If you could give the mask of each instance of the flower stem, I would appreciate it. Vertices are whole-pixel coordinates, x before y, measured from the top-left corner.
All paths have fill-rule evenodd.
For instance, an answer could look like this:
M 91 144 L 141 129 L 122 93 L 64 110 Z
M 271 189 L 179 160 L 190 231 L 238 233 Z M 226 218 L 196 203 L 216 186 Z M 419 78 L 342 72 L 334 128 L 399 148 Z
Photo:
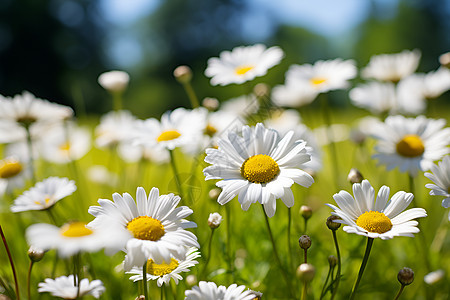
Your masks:
M 118 111 L 122 109 L 122 92 L 114 92 L 112 93 L 113 101 L 113 107 L 115 111 Z
M 77 288 L 77 292 L 76 299 L 78 299 L 80 295 L 80 279 L 81 263 L 81 253 L 76 253 L 73 258 L 74 266 L 74 286 L 78 287 Z
M 337 254 L 338 263 L 337 272 L 335 279 L 332 295 L 330 299 L 331 300 L 336 296 L 338 288 L 340 282 L 341 272 L 341 259 L 339 247 L 337 239 L 336 230 L 332 230 L 333 238 Z
M 147 281 L 147 260 L 146 260 L 143 266 L 143 290 L 144 296 L 146 300 L 150 298 L 148 298 Z
M 30 261 L 30 263 L 27 276 L 27 296 L 29 300 L 31 299 L 31 291 L 30 287 L 31 283 L 31 275 L 32 269 L 34 262 L 32 261 Z
M 29 126 L 25 126 L 26 132 L 27 144 L 28 148 L 29 160 L 30 170 L 32 178 L 32 180 L 33 186 L 36 182 L 36 178 L 33 153 L 33 148 L 31 134 L 29 128 Z
M 302 300 L 306 300 L 307 298 L 307 281 L 304 281 L 302 295 Z
M 398 300 L 404 289 L 405 285 L 402 284 L 397 294 L 394 299 L 394 300 Z
M 291 245 L 290 240 L 291 236 L 291 232 L 292 216 L 291 208 L 289 206 L 288 211 L 288 221 L 287 234 L 287 238 L 288 256 L 288 265 L 290 268 L 292 267 L 293 257 Z
M 207 271 L 207 267 L 209 263 L 210 259 L 212 255 L 211 256 L 212 243 L 213 235 L 215 231 L 215 228 L 211 228 L 211 233 L 208 244 L 208 251 L 206 261 L 203 269 L 201 278 L 205 278 L 205 275 Z
M 351 295 L 349 299 L 351 300 L 355 299 L 356 292 L 360 282 L 365 268 L 367 263 L 372 246 L 374 240 L 375 239 L 368 237 L 366 248 L 363 260 L 359 271 L 358 276 L 353 288 Z
M 19 286 L 18 285 L 17 277 L 13 261 L 9 248 L 7 244 L 6 238 L 3 232 L 1 225 L 0 226 L 0 233 L 4 246 L 6 250 L 7 254 L 10 264 L 12 271 L 15 284 L 16 299 L 19 300 L 20 300 Z
M 191 103 L 192 108 L 196 108 L 199 107 L 199 102 L 195 92 L 190 82 L 189 82 L 182 84 L 189 99 Z
M 231 238 L 231 217 L 232 219 L 231 212 L 231 207 L 230 205 L 226 205 L 227 233 L 227 245 L 226 252 L 227 250 L 226 257 L 228 266 L 228 270 L 231 274 L 234 282 L 234 271 L 232 262 L 232 258 L 233 254 L 232 255 Z
M 183 199 L 183 195 L 181 182 L 179 176 L 174 158 L 173 150 L 169 150 L 170 156 L 170 163 L 174 174 L 174 178 L 177 186 L 178 192 L 181 198 L 182 199 Z
M 334 270 L 334 266 L 333 268 L 330 264 L 327 276 L 325 281 L 321 292 L 320 299 L 324 299 L 323 298 L 326 293 L 327 289 L 327 285 L 331 275 Z M 333 283 L 334 282 L 330 283 L 333 284 Z

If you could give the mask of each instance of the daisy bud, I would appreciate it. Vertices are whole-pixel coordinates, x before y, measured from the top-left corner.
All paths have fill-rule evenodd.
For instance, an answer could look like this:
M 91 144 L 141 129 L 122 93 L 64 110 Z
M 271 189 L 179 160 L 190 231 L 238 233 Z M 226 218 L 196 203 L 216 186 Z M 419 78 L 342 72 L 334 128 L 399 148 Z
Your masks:
M 360 183 L 362 182 L 364 178 L 363 176 L 358 169 L 354 168 L 352 168 L 349 173 L 347 179 L 351 184 Z
M 299 245 L 301 248 L 305 250 L 310 248 L 311 244 L 311 238 L 307 235 L 302 235 L 299 239 Z
M 445 53 L 441 55 L 440 54 L 439 60 L 440 64 L 445 67 L 450 69 L 450 52 L 446 52 L 448 53 Z
M 136 296 L 135 300 L 145 300 L 145 296 L 143 295 L 141 295 L 137 297 Z
M 192 71 L 190 67 L 183 65 L 178 67 L 174 70 L 173 74 L 177 81 L 182 84 L 186 84 L 190 82 L 192 78 Z
M 341 225 L 341 223 L 334 222 L 335 220 L 339 220 L 341 219 L 337 216 L 332 215 L 327 218 L 326 224 L 329 229 L 334 231 L 338 229 Z
M 101 74 L 98 78 L 98 82 L 103 88 L 112 93 L 121 92 L 122 92 L 127 88 L 129 81 L 129 77 L 128 73 L 121 71 L 109 71 L 111 72 L 106 72 Z
M 202 102 L 202 106 L 206 108 L 210 111 L 214 111 L 218 109 L 219 105 L 219 101 L 215 98 L 205 97 Z
M 216 213 L 210 213 L 208 220 L 208 225 L 211 229 L 215 229 L 219 227 L 222 221 L 222 217 L 219 213 L 215 212 Z
M 445 274 L 443 270 L 441 269 L 439 269 L 439 270 L 431 272 L 424 276 L 424 280 L 428 285 L 432 285 L 442 280 Z
M 37 248 L 33 246 L 31 246 L 27 252 L 28 256 L 32 262 L 38 262 L 44 257 L 45 251 L 41 249 Z
M 331 255 L 328 257 L 328 261 L 331 268 L 335 267 L 338 261 L 336 256 L 332 255 Z
M 219 188 L 214 188 L 210 190 L 208 194 L 211 199 L 213 200 L 217 200 L 222 190 Z
M 260 83 L 255 86 L 253 91 L 255 95 L 259 98 L 266 97 L 269 95 L 270 91 L 270 89 L 268 85 L 263 83 Z
M 300 213 L 305 220 L 308 220 L 312 215 L 312 211 L 311 207 L 302 205 L 300 209 Z
M 315 267 L 312 265 L 308 263 L 302 263 L 298 268 L 296 272 L 297 277 L 302 281 L 306 282 L 310 282 L 313 278 L 315 274 Z
M 414 280 L 414 273 L 412 269 L 405 267 L 398 272 L 398 277 L 397 275 L 398 280 L 401 284 L 406 286 L 407 285 L 411 284 Z
M 191 274 L 186 277 L 186 282 L 189 286 L 193 286 L 197 284 L 197 279 L 196 275 Z

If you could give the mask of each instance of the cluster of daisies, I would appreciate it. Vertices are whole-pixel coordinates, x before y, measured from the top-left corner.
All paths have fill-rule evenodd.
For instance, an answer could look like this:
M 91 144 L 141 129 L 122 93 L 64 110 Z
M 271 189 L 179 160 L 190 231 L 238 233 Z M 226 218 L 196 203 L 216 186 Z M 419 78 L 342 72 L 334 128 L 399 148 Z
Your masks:
M 175 178 L 178 174 L 173 155 L 181 153 L 185 159 L 201 159 L 209 165 L 202 169 L 206 180 L 214 180 L 220 191 L 216 201 L 223 206 L 236 197 L 243 211 L 259 203 L 267 217 L 274 217 L 279 199 L 288 208 L 294 207 L 295 197 L 292 188 L 295 183 L 308 189 L 314 182 L 314 175 L 322 169 L 322 145 L 336 141 L 336 135 L 327 135 L 324 142 L 319 130 L 311 130 L 302 120 L 297 108 L 310 104 L 321 94 L 348 88 L 359 73 L 354 60 L 321 60 L 313 64 L 293 65 L 286 72 L 284 85 L 275 86 L 272 90 L 260 85 L 257 92 L 220 102 L 215 98 L 205 98 L 200 107 L 191 93 L 193 109 L 179 108 L 166 112 L 159 118 L 139 119 L 122 107 L 121 99 L 129 81 L 128 74 L 118 71 L 108 72 L 99 76 L 99 83 L 113 96 L 115 109 L 102 117 L 92 136 L 90 131 L 75 124 L 72 108 L 40 99 L 27 92 L 12 98 L 0 96 L 0 143 L 5 144 L 3 157 L 0 161 L 0 197 L 11 200 L 10 207 L 11 212 L 46 211 L 54 224 L 41 223 L 30 225 L 26 231 L 27 242 L 33 247 L 33 256 L 54 249 L 61 258 L 79 261 L 82 253 L 104 250 L 106 254 L 125 253 L 121 267 L 135 281 L 156 280 L 159 287 L 182 280 L 181 274 L 198 264 L 200 246 L 195 234 L 188 230 L 197 227 L 196 223 L 187 219 L 194 212 L 189 207 L 181 205 L 183 190 L 180 182 L 178 194 L 161 194 L 156 186 L 147 192 L 143 187 L 137 187 L 135 199 L 128 193 L 114 193 L 111 199 L 98 199 L 98 206 L 90 206 L 88 212 L 93 218 L 90 222 L 66 221 L 61 224 L 55 216 L 54 206 L 66 197 L 75 202 L 77 187 L 74 180 L 52 176 L 39 181 L 37 175 L 46 163 L 73 165 L 90 151 L 92 139 L 97 148 L 114 152 L 125 162 L 144 162 L 172 165 Z M 431 119 L 421 114 L 427 110 L 427 101 L 438 97 L 450 89 L 450 70 L 444 66 L 427 74 L 414 73 L 419 65 L 420 51 L 405 51 L 401 53 L 375 55 L 361 71 L 361 76 L 370 81 L 358 85 L 349 91 L 351 103 L 378 116 L 360 126 L 358 134 L 348 135 L 354 142 L 362 143 L 368 136 L 376 141 L 373 158 L 390 170 L 395 168 L 413 178 L 422 173 L 433 182 L 426 185 L 432 195 L 443 196 L 442 206 L 450 208 L 450 130 L 443 119 Z M 428 216 L 423 208 L 406 209 L 413 202 L 414 194 L 400 190 L 390 197 L 390 187 L 381 186 L 375 199 L 375 190 L 366 179 L 353 185 L 353 195 L 343 190 L 333 196 L 337 205 L 327 204 L 338 218 L 335 222 L 345 224 L 342 230 L 371 238 L 390 239 L 397 236 L 412 236 L 419 232 L 417 219 Z M 278 47 L 269 48 L 258 44 L 222 52 L 218 58 L 211 58 L 205 71 L 212 85 L 242 84 L 264 75 L 284 58 L 284 52 Z M 76 299 L 88 294 L 98 298 L 106 290 L 101 281 L 82 278 L 79 266 L 73 273 L 39 283 L 39 292 L 47 292 L 64 299 Z M 190 290 L 185 290 L 185 299 L 259 299 L 258 294 L 236 284 L 225 287 L 212 282 L 201 281 Z M 108 169 L 98 167 L 90 169 L 91 179 L 115 186 L 118 181 Z M 190 84 L 189 68 L 174 73 L 178 80 L 186 87 Z M 222 216 L 213 213 L 208 220 L 211 228 L 218 228 Z

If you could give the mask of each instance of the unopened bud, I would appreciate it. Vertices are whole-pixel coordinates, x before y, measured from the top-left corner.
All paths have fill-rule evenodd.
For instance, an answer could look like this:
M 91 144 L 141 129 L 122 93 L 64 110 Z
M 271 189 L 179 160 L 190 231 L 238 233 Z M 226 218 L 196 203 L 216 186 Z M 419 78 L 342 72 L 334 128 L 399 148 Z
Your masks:
M 407 285 L 411 284 L 414 280 L 414 273 L 412 269 L 405 267 L 398 272 L 398 276 L 397 277 L 399 282 L 403 285 Z
M 332 215 L 327 218 L 326 224 L 329 229 L 334 231 L 338 229 L 341 225 L 341 223 L 334 222 L 337 220 L 341 220 L 338 216 Z
M 314 277 L 315 273 L 315 269 L 314 266 L 308 263 L 302 263 L 298 268 L 296 272 L 297 277 L 302 281 L 306 282 L 310 282 Z
M 137 297 L 136 296 L 135 300 L 145 300 L 145 296 L 143 295 L 141 295 Z
M 328 261 L 331 268 L 335 267 L 336 266 L 338 261 L 336 256 L 332 255 L 331 255 L 329 256 L 328 257 Z
M 191 274 L 186 277 L 186 282 L 189 286 L 193 286 L 197 284 L 197 279 L 196 275 Z
M 442 66 L 450 69 L 450 52 L 446 52 L 448 53 L 445 53 L 441 55 L 440 54 L 439 61 Z
M 208 220 L 208 226 L 212 229 L 218 228 L 220 225 L 222 221 L 222 217 L 219 213 L 215 212 L 210 214 Z
M 130 79 L 129 74 L 123 71 L 110 71 L 108 72 L 102 73 L 98 78 L 98 83 L 105 89 L 110 92 L 123 92 L 127 87 Z
M 44 257 L 45 251 L 41 249 L 37 248 L 33 246 L 31 246 L 28 251 L 27 253 L 29 257 L 32 262 L 38 262 Z
M 299 245 L 301 248 L 306 250 L 306 249 L 310 248 L 311 244 L 311 238 L 307 235 L 302 235 L 299 239 Z
M 270 91 L 270 89 L 268 85 L 263 83 L 260 83 L 255 86 L 253 91 L 255 95 L 259 98 L 266 97 L 269 95 Z
M 300 213 L 305 220 L 308 220 L 312 215 L 312 211 L 311 207 L 303 205 L 300 209 Z
M 192 78 L 192 70 L 187 66 L 183 65 L 178 67 L 174 70 L 173 74 L 177 81 L 181 83 L 181 84 L 185 84 L 190 82 Z
M 214 188 L 210 190 L 208 194 L 211 199 L 213 200 L 217 200 L 222 190 L 219 188 Z
M 220 103 L 219 103 L 218 99 L 214 98 L 213 98 L 208 97 L 204 98 L 202 102 L 202 106 L 209 110 L 210 111 L 214 111 L 218 109 Z
M 354 168 L 352 168 L 349 173 L 347 179 L 351 184 L 360 183 L 362 182 L 364 178 L 363 176 L 358 169 Z

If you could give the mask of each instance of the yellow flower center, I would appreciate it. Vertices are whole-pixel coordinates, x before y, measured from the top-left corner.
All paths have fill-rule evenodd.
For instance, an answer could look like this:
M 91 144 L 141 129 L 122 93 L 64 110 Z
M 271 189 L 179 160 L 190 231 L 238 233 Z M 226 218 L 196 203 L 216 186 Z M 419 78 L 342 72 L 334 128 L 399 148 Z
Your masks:
M 17 175 L 21 172 L 23 168 L 22 164 L 18 161 L 14 159 L 6 159 L 4 160 L 0 160 L 0 178 L 9 178 L 13 177 Z
M 397 153 L 405 157 L 415 157 L 419 156 L 423 154 L 425 149 L 424 145 L 421 139 L 418 135 L 412 134 L 408 134 L 410 135 L 406 135 L 397 143 L 396 148 Z
M 310 79 L 310 83 L 315 86 L 319 85 L 327 81 L 327 79 L 326 78 L 318 77 L 314 77 Z
M 235 68 L 235 73 L 238 75 L 243 75 L 250 71 L 250 70 L 254 69 L 254 66 L 248 65 L 242 65 L 244 66 L 239 66 Z
M 165 233 L 164 227 L 159 220 L 152 218 L 148 216 L 139 216 L 130 221 L 127 225 L 127 229 L 132 233 L 134 237 L 138 239 L 145 240 L 156 241 L 160 239 Z
M 163 132 L 158 136 L 157 141 L 158 142 L 167 141 L 175 139 L 181 136 L 181 135 L 178 131 L 174 130 L 168 130 Z
M 61 144 L 59 147 L 60 150 L 64 152 L 69 152 L 71 148 L 71 144 L 68 142 L 64 142 L 66 143 Z
M 156 264 L 151 258 L 147 262 L 147 273 L 156 276 L 161 276 L 169 274 L 178 267 L 179 264 L 178 261 L 173 258 L 172 258 L 169 264 L 164 263 L 160 264 Z
M 204 128 L 204 133 L 209 136 L 212 137 L 217 131 L 217 129 L 210 124 L 208 123 L 205 129 Z
M 367 211 L 359 216 L 356 222 L 357 225 L 363 228 L 369 232 L 378 233 L 380 234 L 389 231 L 393 226 L 390 219 L 383 213 L 376 211 Z
M 73 222 L 63 225 L 60 230 L 61 234 L 66 237 L 80 237 L 89 235 L 93 234 L 93 231 L 86 227 L 86 223 L 76 221 L 78 222 Z
M 240 169 L 241 174 L 244 178 L 253 183 L 266 183 L 272 181 L 278 174 L 280 170 L 278 164 L 270 156 L 262 154 L 258 154 L 248 158 L 249 159 L 245 160 Z
M 47 196 L 44 200 L 44 203 L 42 203 L 39 201 L 34 201 L 35 204 L 45 206 L 43 207 L 47 207 L 49 204 L 51 199 L 48 197 Z

